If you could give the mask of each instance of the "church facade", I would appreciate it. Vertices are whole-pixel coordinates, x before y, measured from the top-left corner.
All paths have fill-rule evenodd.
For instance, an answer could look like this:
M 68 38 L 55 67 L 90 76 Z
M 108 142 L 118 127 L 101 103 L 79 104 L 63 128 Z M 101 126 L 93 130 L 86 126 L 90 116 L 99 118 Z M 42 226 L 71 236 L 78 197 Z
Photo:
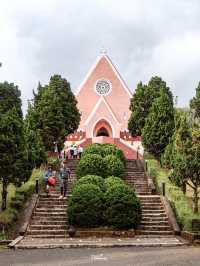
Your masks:
M 77 90 L 76 95 L 78 103 L 78 108 L 81 114 L 81 119 L 78 131 L 71 134 L 66 137 L 65 146 L 68 146 L 72 144 L 80 145 L 84 147 L 93 143 L 111 143 L 116 145 L 124 151 L 125 156 L 129 159 L 134 159 L 141 158 L 143 153 L 140 137 L 132 138 L 128 131 L 128 120 L 130 116 L 130 112 L 129 107 L 132 94 L 109 57 L 105 54 L 101 54 L 98 58 Z

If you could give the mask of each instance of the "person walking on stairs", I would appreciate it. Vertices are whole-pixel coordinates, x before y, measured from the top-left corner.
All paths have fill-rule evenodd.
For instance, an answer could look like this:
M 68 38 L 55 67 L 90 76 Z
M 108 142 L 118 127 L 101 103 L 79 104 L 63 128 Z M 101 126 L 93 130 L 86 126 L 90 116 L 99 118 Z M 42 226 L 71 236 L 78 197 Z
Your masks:
M 60 178 L 60 188 L 61 194 L 59 198 L 61 199 L 62 198 L 66 199 L 67 189 L 67 185 L 69 177 L 70 179 L 70 175 L 71 173 L 70 168 L 69 168 L 64 165 L 60 168 L 59 180 Z

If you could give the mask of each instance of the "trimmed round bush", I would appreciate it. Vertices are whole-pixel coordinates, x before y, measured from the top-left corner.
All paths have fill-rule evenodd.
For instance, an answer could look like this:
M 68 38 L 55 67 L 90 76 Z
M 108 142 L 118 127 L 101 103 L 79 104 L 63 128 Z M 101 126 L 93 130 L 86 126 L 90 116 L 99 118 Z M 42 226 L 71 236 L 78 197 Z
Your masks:
M 124 166 L 126 161 L 123 151 L 116 147 L 118 146 L 111 144 L 102 144 L 102 156 L 104 157 L 108 155 L 113 155 L 119 158 L 124 164 Z
M 122 184 L 123 186 L 124 182 L 121 178 L 114 176 L 110 176 L 106 178 L 104 183 L 105 185 L 105 189 L 108 190 L 109 188 L 118 184 Z
M 100 191 L 105 191 L 105 187 L 104 180 L 101 176 L 92 175 L 89 175 L 82 177 L 75 183 L 75 187 L 83 184 L 93 184 L 97 186 L 102 190 Z
M 123 163 L 117 156 L 112 155 L 108 155 L 104 158 L 103 159 L 105 167 L 105 171 L 103 173 L 104 176 L 111 176 L 124 177 L 125 171 L 125 167 Z
M 139 223 L 141 219 L 141 207 L 139 199 L 137 197 L 134 192 L 131 188 L 124 184 L 117 184 L 112 186 L 106 191 L 105 196 L 105 211 L 104 216 L 105 214 L 106 223 L 111 226 L 118 229 L 125 229 L 136 228 Z
M 102 148 L 103 148 L 101 144 L 92 144 L 90 145 L 85 148 L 83 153 L 82 156 L 83 158 L 85 155 L 92 154 L 97 154 L 102 156 Z
M 72 196 L 70 199 L 69 203 L 68 212 L 69 222 L 70 224 L 82 227 L 94 227 L 99 225 L 102 223 L 103 211 L 103 193 L 98 186 L 97 186 L 93 184 L 81 184 L 83 185 L 76 186 L 73 191 Z
M 80 161 L 77 170 L 77 175 L 78 177 L 82 177 L 88 175 L 96 175 L 101 176 L 103 175 L 104 167 L 104 162 L 102 157 L 100 156 L 102 155 L 94 154 L 88 154 L 82 157 Z

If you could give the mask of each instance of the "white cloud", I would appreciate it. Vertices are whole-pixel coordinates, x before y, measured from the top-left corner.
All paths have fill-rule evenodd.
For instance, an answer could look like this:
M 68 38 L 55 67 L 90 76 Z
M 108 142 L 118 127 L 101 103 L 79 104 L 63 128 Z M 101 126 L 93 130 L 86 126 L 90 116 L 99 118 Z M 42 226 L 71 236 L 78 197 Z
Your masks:
M 3 63 L 0 73 L 0 81 L 6 80 L 17 83 L 21 89 L 25 108 L 27 99 L 32 97 L 32 89 L 37 86 L 38 81 L 47 82 L 50 76 L 55 73 L 59 73 L 68 78 L 74 89 L 79 85 L 102 47 L 106 47 L 111 57 L 118 67 L 122 75 L 132 90 L 134 89 L 139 81 L 148 82 L 152 75 L 160 75 L 173 90 L 174 94 L 179 96 L 179 105 L 186 105 L 194 94 L 194 90 L 199 80 L 200 52 L 200 35 L 199 31 L 200 21 L 199 15 L 200 11 L 200 2 L 196 0 L 187 1 L 179 0 L 175 1 L 169 0 L 126 0 L 122 1 L 106 0 L 44 0 L 22 0 L 18 1 L 12 0 L 0 1 L 0 30 L 1 34 L 0 41 L 0 59 Z

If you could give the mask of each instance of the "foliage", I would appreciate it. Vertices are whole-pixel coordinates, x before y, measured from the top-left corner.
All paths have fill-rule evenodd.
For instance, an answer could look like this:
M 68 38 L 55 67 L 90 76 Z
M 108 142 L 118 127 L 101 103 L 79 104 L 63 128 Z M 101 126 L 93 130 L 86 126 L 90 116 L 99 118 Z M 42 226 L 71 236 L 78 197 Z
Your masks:
M 82 156 L 84 156 L 88 154 L 97 154 L 102 156 L 103 157 L 107 156 L 108 155 L 113 155 L 117 156 L 125 165 L 125 162 L 126 160 L 122 150 L 118 149 L 116 145 L 110 144 L 94 144 L 90 145 L 85 148 Z
M 83 158 L 85 155 L 92 154 L 96 154 L 102 156 L 102 145 L 100 144 L 92 144 L 90 145 L 85 148 L 84 149 L 82 156 Z
M 50 78 L 49 84 L 43 87 L 39 83 L 38 93 L 35 93 L 34 103 L 33 106 L 33 110 L 35 113 L 35 123 L 36 127 L 39 131 L 43 141 L 46 151 L 53 151 L 54 147 L 54 143 L 57 142 L 59 151 L 62 148 L 63 144 L 64 137 L 70 133 L 74 132 L 78 127 L 80 120 L 80 114 L 77 108 L 77 101 L 70 88 L 70 83 L 59 75 L 55 75 Z
M 27 113 L 24 122 L 24 126 L 25 140 L 28 157 L 28 161 L 30 165 L 31 168 L 35 168 L 39 167 L 42 163 L 46 162 L 46 157 L 45 148 L 39 131 L 37 127 L 36 126 L 36 114 L 34 109 L 32 105 L 30 104 L 29 103 Z
M 0 177 L 2 180 L 2 210 L 6 209 L 7 189 L 8 184 L 12 182 L 19 185 L 22 181 L 27 180 L 30 174 L 31 170 L 27 154 L 23 129 L 23 119 L 21 107 L 20 90 L 19 92 L 18 87 L 11 83 L 11 84 L 5 82 L 0 84 Z
M 129 130 L 133 136 L 141 135 L 142 131 L 143 128 L 145 124 L 145 120 L 149 114 L 150 110 L 155 99 L 160 96 L 160 91 L 163 89 L 168 96 L 172 103 L 173 99 L 172 94 L 169 88 L 170 87 L 167 87 L 165 82 L 159 77 L 155 76 L 156 77 L 152 77 L 148 84 L 149 85 L 143 85 L 142 82 L 139 83 L 131 101 L 130 107 L 131 113 L 132 111 L 131 116 L 129 120 L 128 126 Z
M 48 157 L 47 162 L 48 165 L 51 166 L 52 166 L 53 170 L 58 171 L 60 166 L 60 159 L 57 157 Z
M 107 191 L 109 188 L 118 184 L 122 184 L 123 186 L 124 182 L 121 178 L 114 176 L 110 176 L 106 178 L 105 181 L 105 187 Z
M 105 168 L 104 169 L 103 176 L 105 177 L 107 176 L 111 176 L 124 177 L 125 169 L 124 165 L 120 159 L 116 156 L 112 155 L 108 155 L 103 159 Z
M 185 196 L 179 187 L 178 187 L 169 180 L 170 170 L 163 169 L 160 167 L 158 162 L 154 159 L 149 159 L 148 162 L 148 168 L 151 176 L 155 178 L 159 188 L 161 187 L 163 182 L 166 184 L 166 195 L 168 198 L 173 204 L 175 208 L 177 215 L 177 219 L 179 222 L 182 229 L 191 231 L 192 229 L 192 219 L 200 219 L 200 214 L 194 214 L 186 196 L 186 194 Z
M 20 214 L 20 213 L 23 209 L 24 204 L 30 197 L 34 192 L 35 190 L 35 186 L 36 178 L 37 180 L 38 178 L 40 186 L 42 184 L 43 180 L 44 171 L 39 169 L 34 169 L 31 176 L 28 181 L 23 184 L 19 187 L 16 188 L 15 193 L 11 199 L 8 208 L 4 211 L 0 213 L 0 229 L 4 228 L 4 229 L 8 230 L 18 218 Z
M 190 107 L 193 111 L 194 109 L 194 114 L 195 118 L 200 118 L 200 83 L 199 81 L 198 87 L 196 89 L 196 96 L 194 97 L 193 98 L 190 102 Z
M 119 229 L 123 229 L 136 228 L 140 221 L 141 217 L 141 208 L 139 199 L 136 196 L 134 192 L 131 188 L 124 184 L 116 184 L 107 189 L 105 196 L 105 217 L 107 224 Z
M 77 168 L 77 176 L 80 177 L 88 175 L 94 175 L 103 176 L 104 174 L 104 162 L 102 157 L 100 156 L 102 155 L 94 154 L 87 154 L 82 157 Z
M 93 175 L 87 175 L 82 177 L 75 183 L 75 187 L 83 184 L 93 184 L 97 186 L 102 190 L 100 191 L 105 191 L 105 187 L 104 180 L 101 176 Z
M 150 112 L 148 116 L 145 121 L 145 125 L 143 129 L 142 130 L 142 141 L 147 151 L 151 153 L 155 156 L 160 159 L 161 154 L 164 152 L 166 146 L 168 145 L 170 137 L 173 135 L 174 131 L 174 113 L 173 102 L 172 100 L 166 92 L 162 89 L 158 98 L 156 98 L 150 110 Z
M 102 223 L 103 211 L 103 193 L 98 186 L 97 186 L 93 184 L 83 184 L 76 186 L 73 191 L 72 196 L 69 201 L 68 214 L 70 224 L 83 227 L 94 227 L 99 225 Z

